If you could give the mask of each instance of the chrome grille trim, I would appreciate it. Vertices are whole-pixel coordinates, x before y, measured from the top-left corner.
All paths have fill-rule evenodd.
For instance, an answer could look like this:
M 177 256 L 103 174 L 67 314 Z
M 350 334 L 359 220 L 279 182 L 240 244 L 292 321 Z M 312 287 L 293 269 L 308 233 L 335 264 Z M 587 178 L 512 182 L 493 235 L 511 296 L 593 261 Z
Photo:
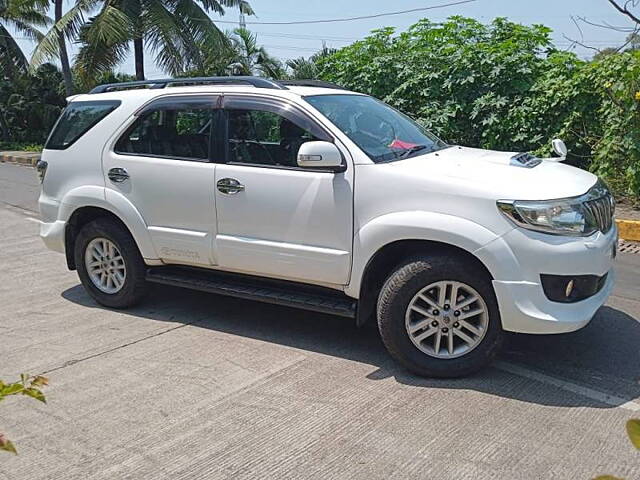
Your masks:
M 592 217 L 599 230 L 603 233 L 607 233 L 613 226 L 613 209 L 614 204 L 613 199 L 610 193 L 606 192 L 604 196 L 591 200 L 585 201 L 584 204 L 585 209 Z

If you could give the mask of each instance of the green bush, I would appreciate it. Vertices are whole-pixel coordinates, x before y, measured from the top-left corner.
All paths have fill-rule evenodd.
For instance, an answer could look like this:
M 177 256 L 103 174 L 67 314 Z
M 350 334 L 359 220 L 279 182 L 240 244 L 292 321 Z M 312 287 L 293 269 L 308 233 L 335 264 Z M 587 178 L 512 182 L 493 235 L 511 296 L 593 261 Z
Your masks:
M 49 64 L 43 64 L 35 72 L 21 75 L 11 79 L 0 77 L 0 150 L 40 151 L 50 131 L 66 104 L 62 75 L 56 66 Z M 109 83 L 115 83 L 134 80 L 134 76 L 118 73 L 107 72 L 83 84 L 76 75 L 75 91 L 81 93 L 86 92 L 98 84 Z
M 37 152 L 41 152 L 43 149 L 43 144 L 32 143 L 24 142 L 6 142 L 0 141 L 0 151 L 16 151 Z
M 541 25 L 524 26 L 499 18 L 487 25 L 465 17 L 453 17 L 441 24 L 422 20 L 397 36 L 391 27 L 375 31 L 368 37 L 318 60 L 320 78 L 378 97 L 407 113 L 449 142 L 483 148 L 534 152 L 539 155 L 550 155 L 550 141 L 557 137 L 564 138 L 570 148 L 569 163 L 592 170 L 606 179 L 618 193 L 640 196 L 640 52 L 636 51 L 610 55 L 593 62 L 582 61 L 573 54 L 557 50 L 551 42 L 549 29 Z
M 35 73 L 23 75 L 12 80 L 0 80 L 0 141 L 25 143 L 44 143 L 48 134 L 66 103 L 63 91 L 62 76 L 56 67 L 50 64 L 43 64 Z

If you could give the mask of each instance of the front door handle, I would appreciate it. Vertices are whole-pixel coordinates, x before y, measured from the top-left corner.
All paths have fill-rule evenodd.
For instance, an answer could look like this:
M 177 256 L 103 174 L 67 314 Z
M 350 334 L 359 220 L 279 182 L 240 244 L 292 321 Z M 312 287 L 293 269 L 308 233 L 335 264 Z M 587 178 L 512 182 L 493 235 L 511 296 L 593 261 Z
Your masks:
M 245 187 L 237 180 L 233 178 L 222 178 L 217 183 L 217 188 L 221 193 L 230 195 L 240 193 L 238 192 L 244 191 Z
M 111 168 L 108 172 L 108 177 L 112 182 L 117 183 L 121 183 L 128 179 L 129 175 L 127 171 L 123 168 L 115 167 L 117 168 Z

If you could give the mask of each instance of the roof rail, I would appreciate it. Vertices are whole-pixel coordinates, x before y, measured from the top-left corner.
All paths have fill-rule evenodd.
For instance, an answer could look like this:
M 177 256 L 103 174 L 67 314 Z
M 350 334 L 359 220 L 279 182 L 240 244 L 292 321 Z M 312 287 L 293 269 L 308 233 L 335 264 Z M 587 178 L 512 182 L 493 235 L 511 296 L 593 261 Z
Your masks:
M 347 90 L 346 88 L 333 83 L 320 80 L 315 80 L 308 79 L 304 80 L 282 80 L 277 82 L 284 86 L 304 86 L 335 89 L 343 90 Z
M 159 79 L 116 83 L 100 85 L 92 89 L 89 93 L 94 94 L 112 91 L 142 88 L 161 89 L 170 86 L 195 85 L 217 84 L 234 85 L 252 85 L 257 88 L 278 89 L 286 89 L 286 87 L 278 82 L 264 78 L 249 76 L 223 76 L 219 77 L 203 77 L 181 78 Z

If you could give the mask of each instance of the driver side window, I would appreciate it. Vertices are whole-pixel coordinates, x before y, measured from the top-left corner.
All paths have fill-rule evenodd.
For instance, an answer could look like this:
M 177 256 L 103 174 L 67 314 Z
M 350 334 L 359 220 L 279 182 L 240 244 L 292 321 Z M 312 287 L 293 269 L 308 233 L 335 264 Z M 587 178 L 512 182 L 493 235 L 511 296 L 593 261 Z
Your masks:
M 308 141 L 319 140 L 314 135 L 290 120 L 273 112 L 258 110 L 234 109 L 228 111 L 228 157 L 230 163 L 240 163 L 262 165 L 284 166 L 297 167 L 297 154 L 301 145 Z
M 230 96 L 225 98 L 224 103 L 227 120 L 226 157 L 228 163 L 282 167 L 298 167 L 297 156 L 299 149 L 305 142 L 321 140 L 332 141 L 330 135 L 308 116 L 301 111 L 285 102 L 264 98 Z

